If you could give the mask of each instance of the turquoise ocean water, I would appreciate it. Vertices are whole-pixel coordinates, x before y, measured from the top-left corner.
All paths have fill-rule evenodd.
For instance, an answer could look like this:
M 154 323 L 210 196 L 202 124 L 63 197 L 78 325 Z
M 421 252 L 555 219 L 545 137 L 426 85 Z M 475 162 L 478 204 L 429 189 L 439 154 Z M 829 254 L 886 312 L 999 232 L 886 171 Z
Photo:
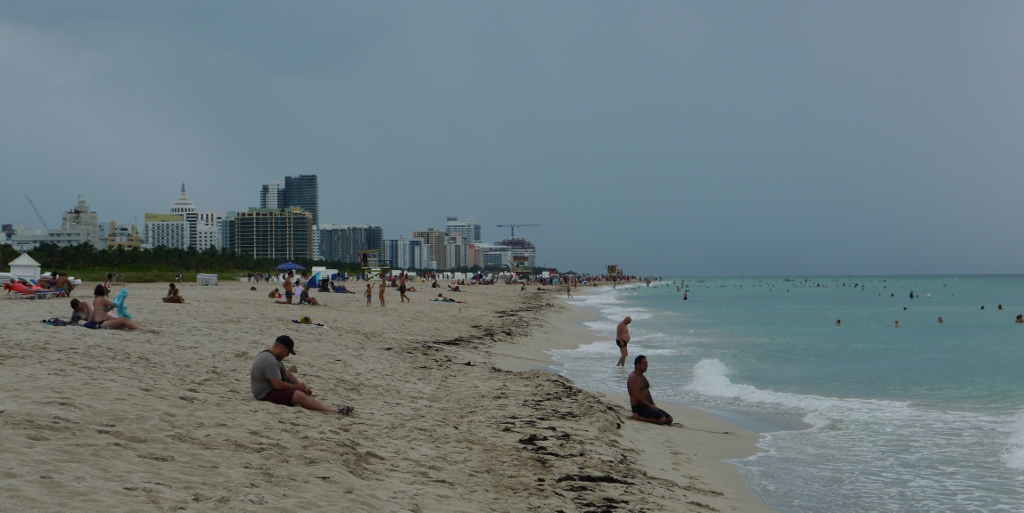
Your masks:
M 942 276 L 938 277 L 859 277 L 674 279 L 657 284 L 601 289 L 573 300 L 573 305 L 597 311 L 600 318 L 584 324 L 603 339 L 576 349 L 551 351 L 557 363 L 553 368 L 586 389 L 623 394 L 633 355 L 644 354 L 650 359 L 649 377 L 655 401 L 671 412 L 670 402 L 706 409 L 727 421 L 765 434 L 761 454 L 738 462 L 752 492 L 780 512 L 945 511 L 1024 511 L 1024 325 L 1013 322 L 1024 310 L 1024 276 Z M 613 341 L 616 324 L 626 315 L 632 316 L 630 354 L 626 369 L 613 367 L 619 355 Z M 687 301 L 675 288 L 682 281 L 689 292 Z

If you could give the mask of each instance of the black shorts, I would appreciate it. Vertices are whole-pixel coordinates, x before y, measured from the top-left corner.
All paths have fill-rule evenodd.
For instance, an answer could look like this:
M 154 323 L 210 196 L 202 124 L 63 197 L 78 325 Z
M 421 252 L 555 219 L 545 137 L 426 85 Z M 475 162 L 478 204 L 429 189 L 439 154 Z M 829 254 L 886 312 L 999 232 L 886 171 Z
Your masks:
M 403 293 L 403 295 L 406 291 L 406 287 L 405 285 L 401 285 L 399 288 L 400 293 Z
M 624 341 L 616 339 L 616 345 L 621 348 L 625 347 L 628 345 L 628 341 Z
M 640 416 L 645 418 L 658 420 L 659 419 L 670 417 L 668 413 L 663 410 L 659 409 L 656 410 L 644 404 L 638 404 L 631 407 L 632 412 Z

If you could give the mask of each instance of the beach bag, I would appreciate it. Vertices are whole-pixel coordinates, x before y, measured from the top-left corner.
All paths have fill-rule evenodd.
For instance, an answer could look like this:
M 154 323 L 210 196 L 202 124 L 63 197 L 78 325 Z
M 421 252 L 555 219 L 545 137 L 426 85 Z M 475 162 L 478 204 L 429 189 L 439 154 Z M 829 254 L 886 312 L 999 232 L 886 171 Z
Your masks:
M 99 329 L 99 323 L 98 323 L 94 321 L 91 321 L 84 323 L 83 326 L 89 329 Z

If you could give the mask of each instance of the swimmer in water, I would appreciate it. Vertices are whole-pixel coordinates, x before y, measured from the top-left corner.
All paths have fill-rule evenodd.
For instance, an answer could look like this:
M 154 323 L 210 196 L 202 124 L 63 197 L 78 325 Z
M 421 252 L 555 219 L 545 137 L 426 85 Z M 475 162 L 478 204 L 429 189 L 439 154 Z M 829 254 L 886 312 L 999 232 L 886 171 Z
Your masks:
M 900 324 L 898 320 L 896 320 L 894 326 L 895 327 L 900 327 Z

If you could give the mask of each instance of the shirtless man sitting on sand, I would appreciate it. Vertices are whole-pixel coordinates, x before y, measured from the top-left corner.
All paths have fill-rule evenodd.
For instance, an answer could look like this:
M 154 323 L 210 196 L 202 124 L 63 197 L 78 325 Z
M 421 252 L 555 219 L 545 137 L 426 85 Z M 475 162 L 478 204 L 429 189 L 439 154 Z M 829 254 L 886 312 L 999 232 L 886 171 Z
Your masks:
M 627 380 L 627 388 L 630 400 L 633 419 L 663 425 L 671 425 L 674 419 L 666 412 L 656 406 L 649 391 L 650 385 L 644 374 L 647 370 L 648 366 L 647 358 L 642 355 L 638 355 L 634 362 L 635 369 L 629 376 Z

